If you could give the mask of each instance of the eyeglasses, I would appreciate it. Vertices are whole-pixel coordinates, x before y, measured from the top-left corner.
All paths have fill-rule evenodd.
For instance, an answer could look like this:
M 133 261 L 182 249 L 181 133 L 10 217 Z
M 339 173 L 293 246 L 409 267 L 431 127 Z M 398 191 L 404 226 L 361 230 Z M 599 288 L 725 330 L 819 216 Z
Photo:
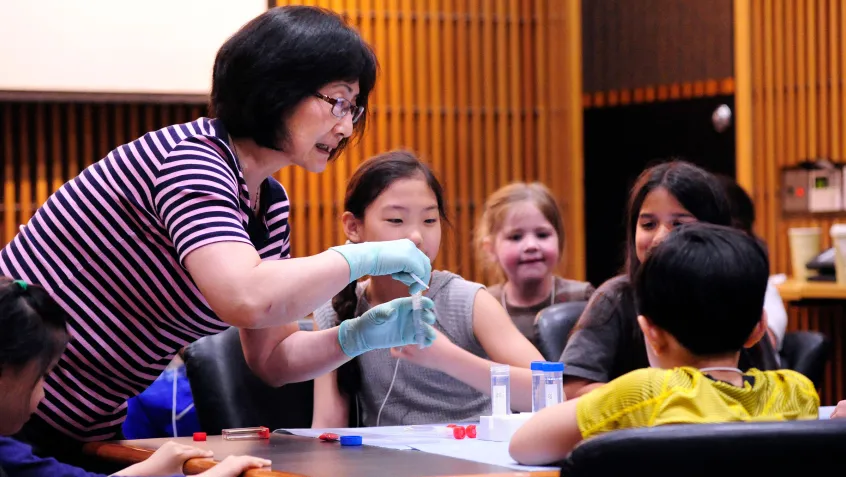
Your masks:
M 318 93 L 314 93 L 316 97 L 320 98 L 333 106 L 331 111 L 333 115 L 340 119 L 344 117 L 349 113 L 352 113 L 352 122 L 355 123 L 360 119 L 364 111 L 364 107 L 354 105 L 349 101 L 344 98 L 334 98 Z

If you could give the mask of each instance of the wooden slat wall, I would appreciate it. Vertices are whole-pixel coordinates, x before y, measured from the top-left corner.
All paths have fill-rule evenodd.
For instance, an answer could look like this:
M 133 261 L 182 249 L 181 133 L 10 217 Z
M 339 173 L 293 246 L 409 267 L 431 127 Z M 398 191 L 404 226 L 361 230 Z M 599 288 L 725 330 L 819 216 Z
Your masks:
M 823 247 L 830 247 L 829 228 L 834 222 L 846 222 L 843 215 L 792 217 L 782 215 L 780 197 L 781 168 L 810 158 L 823 157 L 846 160 L 846 140 L 842 139 L 846 99 L 842 84 L 845 74 L 843 56 L 846 52 L 846 4 L 838 0 L 735 0 L 736 72 L 736 87 L 738 115 L 737 158 L 738 181 L 753 194 L 758 218 L 756 228 L 769 245 L 773 272 L 790 273 L 787 231 L 789 227 L 818 226 L 822 227 Z M 825 403 L 846 398 L 846 365 L 843 354 L 846 347 L 846 315 L 842 302 L 826 306 L 790 307 L 789 329 L 818 329 L 829 335 L 835 346 L 828 382 L 822 396 Z
M 380 78 L 371 103 L 369 128 L 362 141 L 320 175 L 285 169 L 278 176 L 292 196 L 293 255 L 298 256 L 317 253 L 344 240 L 338 221 L 347 179 L 362 160 L 379 152 L 398 147 L 412 148 L 432 164 L 447 190 L 448 213 L 455 228 L 443 242 L 436 266 L 461 273 L 470 280 L 490 281 L 476 266 L 470 243 L 472 230 L 483 201 L 493 190 L 513 180 L 541 180 L 551 187 L 562 205 L 567 233 L 567 248 L 562 273 L 573 278 L 584 278 L 580 0 L 321 0 L 301 3 L 323 6 L 345 14 L 373 46 L 381 63 Z M 201 104 L 137 104 L 46 102 L 0 102 L 0 140 L 2 196 L 0 243 L 5 244 L 54 189 L 114 147 L 160 126 L 193 119 L 206 112 Z
M 197 104 L 150 104 L 47 102 L 0 102 L 0 181 L 3 185 L 0 203 L 0 244 L 5 244 L 13 238 L 19 225 L 28 221 L 35 210 L 60 186 L 94 161 L 104 156 L 114 147 L 160 127 L 205 115 L 205 106 Z
M 597 91 L 590 93 L 583 93 L 582 101 L 584 109 L 593 108 L 624 106 L 634 104 L 679 100 L 728 95 L 734 94 L 734 78 L 725 78 L 721 80 L 712 79 L 670 84 L 604 91 Z
M 467 278 L 487 282 L 494 280 L 476 267 L 471 242 L 472 230 L 485 198 L 497 188 L 514 180 L 539 180 L 551 187 L 562 205 L 567 233 L 567 248 L 562 273 L 569 277 L 584 278 L 580 4 L 579 0 L 330 0 L 294 1 L 279 0 L 278 5 L 307 4 L 325 7 L 346 15 L 375 50 L 381 66 L 380 77 L 370 103 L 371 118 L 365 138 L 320 175 L 283 171 L 279 178 L 292 195 L 293 254 L 300 255 L 317 253 L 344 240 L 339 224 L 344 189 L 348 177 L 361 161 L 379 152 L 401 147 L 414 150 L 432 165 L 446 189 L 449 216 L 454 228 L 446 234 L 435 266 L 459 272 Z
M 589 93 L 619 91 L 630 92 L 643 87 L 647 93 L 650 87 L 689 84 L 692 88 L 697 81 L 720 80 L 733 77 L 732 18 L 732 0 L 588 0 L 583 3 L 582 19 L 584 71 L 584 91 Z M 687 95 L 679 92 L 680 97 L 691 97 L 692 93 Z

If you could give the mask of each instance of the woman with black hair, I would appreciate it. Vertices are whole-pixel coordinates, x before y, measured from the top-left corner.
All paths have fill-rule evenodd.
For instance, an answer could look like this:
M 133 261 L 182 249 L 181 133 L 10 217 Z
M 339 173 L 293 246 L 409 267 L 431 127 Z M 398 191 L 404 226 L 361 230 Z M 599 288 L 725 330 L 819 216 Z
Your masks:
M 126 401 L 152 384 L 179 349 L 198 338 L 238 326 L 245 356 L 254 373 L 271 385 L 307 380 L 333 369 L 361 351 L 411 344 L 414 328 L 410 308 L 397 300 L 334 329 L 298 334 L 297 322 L 361 276 L 391 275 L 415 292 L 430 278 L 431 262 L 410 240 L 343 245 L 310 257 L 290 259 L 289 201 L 286 190 L 271 176 L 286 166 L 320 173 L 365 126 L 367 102 L 376 80 L 377 59 L 358 33 L 334 13 L 313 7 L 291 6 L 271 9 L 246 24 L 220 47 L 214 63 L 210 108 L 211 117 L 159 129 L 119 147 L 58 189 L 0 253 L 0 274 L 42 285 L 69 315 L 70 345 L 44 381 L 45 398 L 19 437 L 35 444 L 38 451 L 72 461 L 84 442 L 115 438 L 126 415 Z

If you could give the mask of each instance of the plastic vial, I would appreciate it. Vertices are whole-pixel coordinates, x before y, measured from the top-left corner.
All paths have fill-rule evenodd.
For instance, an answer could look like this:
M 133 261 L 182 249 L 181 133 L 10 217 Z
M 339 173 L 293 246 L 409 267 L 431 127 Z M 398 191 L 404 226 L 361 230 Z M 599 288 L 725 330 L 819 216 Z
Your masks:
M 545 407 L 549 407 L 563 402 L 565 399 L 563 388 L 563 378 L 564 364 L 560 362 L 545 362 L 542 367 L 544 374 L 545 402 Z
M 543 366 L 546 363 L 542 361 L 535 361 L 531 363 L 532 379 L 532 412 L 537 412 L 544 408 L 546 403 L 545 392 L 545 386 Z
M 422 321 L 422 292 L 419 292 L 411 295 L 412 303 L 413 317 L 415 329 L 415 339 L 419 349 L 423 349 L 425 345 L 425 333 L 424 324 Z
M 510 365 L 491 364 L 491 389 L 492 411 L 492 416 L 510 414 L 511 410 L 510 403 Z
M 262 426 L 262 427 L 239 428 L 233 429 L 222 429 L 222 435 L 225 440 L 244 440 L 265 439 L 269 439 L 270 435 L 270 429 Z

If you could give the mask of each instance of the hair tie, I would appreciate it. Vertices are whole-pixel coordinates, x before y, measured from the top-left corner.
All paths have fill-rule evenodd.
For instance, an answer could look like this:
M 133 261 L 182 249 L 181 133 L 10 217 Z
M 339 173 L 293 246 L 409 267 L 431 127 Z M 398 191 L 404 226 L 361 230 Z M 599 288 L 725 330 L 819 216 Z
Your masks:
M 14 283 L 20 287 L 23 291 L 27 291 L 28 285 L 25 281 L 21 280 L 15 280 Z

